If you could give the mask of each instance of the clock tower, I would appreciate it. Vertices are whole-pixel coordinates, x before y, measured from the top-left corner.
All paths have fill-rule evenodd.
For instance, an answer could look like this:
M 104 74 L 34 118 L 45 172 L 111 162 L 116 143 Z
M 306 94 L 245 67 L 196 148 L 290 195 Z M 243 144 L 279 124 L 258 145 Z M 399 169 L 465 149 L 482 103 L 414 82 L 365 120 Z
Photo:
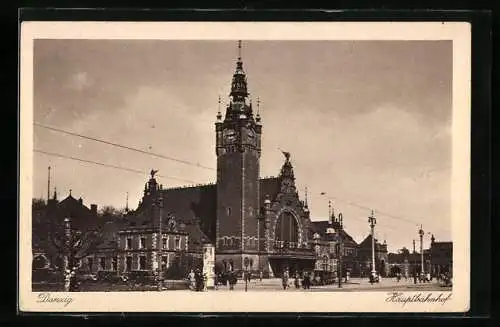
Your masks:
M 259 188 L 259 171 L 261 148 L 261 136 L 262 128 L 259 113 L 254 117 L 252 105 L 249 99 L 247 80 L 241 57 L 241 40 L 238 44 L 239 55 L 232 80 L 229 103 L 226 108 L 224 120 L 219 110 L 215 125 L 216 135 L 217 179 L 216 261 L 222 263 L 226 269 L 243 269 L 243 257 L 252 257 L 257 254 L 258 240 Z

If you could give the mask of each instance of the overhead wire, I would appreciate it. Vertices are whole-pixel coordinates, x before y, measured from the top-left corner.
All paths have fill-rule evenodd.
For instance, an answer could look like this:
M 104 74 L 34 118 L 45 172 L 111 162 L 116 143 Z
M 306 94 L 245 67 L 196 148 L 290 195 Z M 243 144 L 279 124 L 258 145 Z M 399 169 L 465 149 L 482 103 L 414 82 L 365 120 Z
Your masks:
M 215 170 L 215 168 L 203 165 L 189 161 L 179 159 L 161 154 L 155 153 L 148 151 L 143 150 L 133 147 L 116 143 L 98 138 L 85 135 L 65 130 L 58 128 L 45 125 L 40 123 L 34 122 L 34 126 L 37 126 L 48 130 L 89 140 L 128 150 L 157 157 L 163 159 L 168 160 L 187 165 L 195 166 L 199 168 L 210 170 Z

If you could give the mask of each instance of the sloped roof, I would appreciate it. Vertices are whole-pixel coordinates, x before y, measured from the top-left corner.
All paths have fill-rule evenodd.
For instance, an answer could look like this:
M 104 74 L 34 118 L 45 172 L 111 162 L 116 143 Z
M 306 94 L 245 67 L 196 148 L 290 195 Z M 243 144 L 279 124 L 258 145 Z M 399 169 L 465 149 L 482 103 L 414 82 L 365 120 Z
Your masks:
M 166 216 L 172 215 L 177 222 L 182 222 L 186 224 L 186 228 L 196 222 L 199 222 L 201 231 L 206 238 L 208 236 L 210 241 L 215 242 L 217 205 L 217 187 L 213 184 L 190 187 L 169 189 L 162 190 L 164 212 Z M 195 233 L 199 232 L 191 230 Z
M 63 219 L 67 217 L 71 218 L 71 223 L 74 228 L 85 229 L 91 227 L 95 227 L 99 223 L 97 215 L 92 212 L 89 208 L 84 205 L 81 199 L 77 200 L 70 194 L 56 205 L 56 218 L 59 220 Z
M 359 247 L 362 248 L 371 248 L 372 236 L 373 235 L 369 234 L 368 235 L 363 241 L 359 243 Z M 384 245 L 377 241 L 379 240 L 375 239 L 375 247 L 376 251 L 379 251 L 383 250 L 382 248 Z

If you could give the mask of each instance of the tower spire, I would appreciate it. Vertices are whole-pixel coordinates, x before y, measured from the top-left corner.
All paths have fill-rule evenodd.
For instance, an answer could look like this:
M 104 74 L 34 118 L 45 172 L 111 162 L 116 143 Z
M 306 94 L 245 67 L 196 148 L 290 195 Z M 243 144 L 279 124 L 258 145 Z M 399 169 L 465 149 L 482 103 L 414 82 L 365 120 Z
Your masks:
M 237 61 L 236 70 L 233 76 L 231 90 L 230 95 L 233 99 L 233 101 L 243 101 L 248 96 L 247 85 L 246 75 L 243 69 L 243 63 L 241 57 L 241 39 L 238 42 L 238 57 Z

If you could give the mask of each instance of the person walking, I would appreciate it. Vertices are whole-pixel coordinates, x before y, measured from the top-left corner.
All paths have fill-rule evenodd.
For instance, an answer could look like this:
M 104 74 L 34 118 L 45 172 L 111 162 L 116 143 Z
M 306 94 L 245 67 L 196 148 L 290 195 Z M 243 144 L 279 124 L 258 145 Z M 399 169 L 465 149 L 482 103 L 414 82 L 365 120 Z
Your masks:
M 195 274 L 193 270 L 192 269 L 188 275 L 189 287 L 192 290 L 196 289 L 195 288 Z
M 287 269 L 283 272 L 282 280 L 282 284 L 284 291 L 288 286 L 289 274 Z
M 295 281 L 294 279 L 295 288 L 298 289 L 300 288 L 299 274 L 297 271 L 295 274 Z
M 230 290 L 234 290 L 234 286 L 235 286 L 237 280 L 236 276 L 234 272 L 230 272 L 229 275 L 229 282 Z
M 259 274 L 260 283 L 261 281 L 262 283 L 263 275 L 262 269 Z

